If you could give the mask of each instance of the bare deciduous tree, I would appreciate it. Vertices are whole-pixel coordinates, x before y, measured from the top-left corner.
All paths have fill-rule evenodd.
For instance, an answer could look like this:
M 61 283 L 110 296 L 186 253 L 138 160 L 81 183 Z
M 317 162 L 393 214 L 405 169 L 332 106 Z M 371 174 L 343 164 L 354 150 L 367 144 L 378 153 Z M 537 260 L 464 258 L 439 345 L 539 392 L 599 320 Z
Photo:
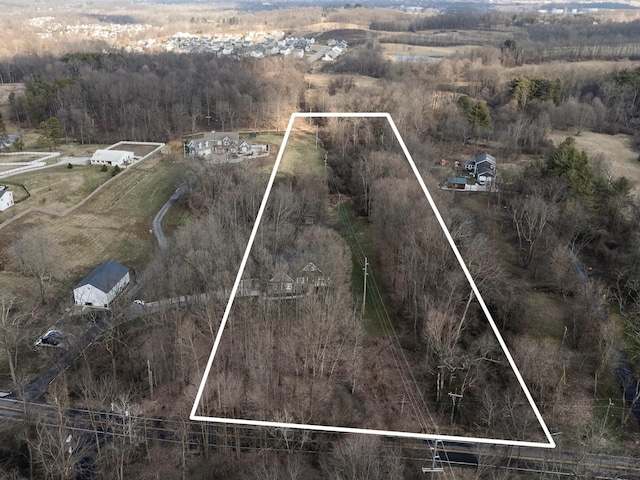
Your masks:
M 59 260 L 58 255 L 58 247 L 54 240 L 47 235 L 43 230 L 30 230 L 14 243 L 12 249 L 12 256 L 18 267 L 25 274 L 31 276 L 37 281 L 43 305 L 46 303 L 46 294 L 51 284 L 53 272 Z
M 0 347 L 5 350 L 12 382 L 15 388 L 18 383 L 16 372 L 18 361 L 18 352 L 21 345 L 32 333 L 31 328 L 34 317 L 34 312 L 20 312 L 15 305 L 16 298 L 0 295 Z
M 518 238 L 518 248 L 517 253 L 518 259 L 524 268 L 528 268 L 533 259 L 536 244 L 541 237 L 547 225 L 556 215 L 556 206 L 546 200 L 542 196 L 535 194 L 524 197 L 517 196 L 511 200 L 507 207 L 512 219 Z
M 391 480 L 404 478 L 404 471 L 398 452 L 383 446 L 379 437 L 363 435 L 352 435 L 342 439 L 335 444 L 333 451 L 324 458 L 321 463 L 322 469 L 327 478 L 333 480 Z

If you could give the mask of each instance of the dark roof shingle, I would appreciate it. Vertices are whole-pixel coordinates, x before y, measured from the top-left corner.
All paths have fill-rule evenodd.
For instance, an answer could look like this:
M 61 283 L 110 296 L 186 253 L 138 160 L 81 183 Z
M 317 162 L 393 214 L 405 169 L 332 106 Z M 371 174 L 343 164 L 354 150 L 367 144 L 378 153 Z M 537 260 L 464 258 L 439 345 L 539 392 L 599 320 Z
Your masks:
M 76 288 L 89 284 L 106 293 L 110 291 L 128 272 L 128 268 L 112 260 L 94 268 L 85 278 L 76 285 Z

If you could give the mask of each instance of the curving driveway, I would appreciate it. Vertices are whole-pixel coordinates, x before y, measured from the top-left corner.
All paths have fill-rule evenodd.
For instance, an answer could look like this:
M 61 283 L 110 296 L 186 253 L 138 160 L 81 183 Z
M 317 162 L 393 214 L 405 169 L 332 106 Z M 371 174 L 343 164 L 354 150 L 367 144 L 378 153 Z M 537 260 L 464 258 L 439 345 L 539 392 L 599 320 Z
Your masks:
M 159 211 L 154 218 L 152 224 L 152 230 L 157 239 L 160 248 L 163 249 L 168 246 L 168 241 L 162 227 L 162 220 L 168 211 L 184 193 L 186 190 L 186 185 L 181 185 Z

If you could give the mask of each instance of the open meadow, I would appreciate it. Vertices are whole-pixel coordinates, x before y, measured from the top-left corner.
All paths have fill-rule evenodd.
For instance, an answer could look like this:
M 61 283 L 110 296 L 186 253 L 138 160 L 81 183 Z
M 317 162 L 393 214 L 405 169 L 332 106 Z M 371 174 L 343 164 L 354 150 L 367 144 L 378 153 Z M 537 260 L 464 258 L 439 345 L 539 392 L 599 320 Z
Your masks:
M 550 134 L 550 138 L 556 146 L 569 136 L 573 137 L 577 148 L 586 152 L 589 158 L 596 161 L 603 160 L 607 165 L 614 176 L 624 176 L 631 180 L 632 184 L 635 188 L 634 194 L 639 196 L 638 188 L 640 185 L 640 165 L 638 153 L 631 148 L 632 136 L 623 134 L 612 135 L 586 131 L 582 131 L 579 135 L 570 135 L 566 132 L 555 130 Z

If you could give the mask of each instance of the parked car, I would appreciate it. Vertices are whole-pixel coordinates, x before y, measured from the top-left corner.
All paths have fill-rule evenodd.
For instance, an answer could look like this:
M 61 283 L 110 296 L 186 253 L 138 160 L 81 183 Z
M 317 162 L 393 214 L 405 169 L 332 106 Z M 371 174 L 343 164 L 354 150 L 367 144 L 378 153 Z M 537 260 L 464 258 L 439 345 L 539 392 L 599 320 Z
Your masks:
M 60 341 L 67 337 L 64 333 L 57 330 L 48 330 L 36 343 L 36 345 L 42 345 L 40 344 L 46 345 L 55 346 L 59 345 Z
M 134 304 L 139 305 L 145 306 L 145 302 L 143 300 L 137 299 L 135 301 L 134 299 Z

